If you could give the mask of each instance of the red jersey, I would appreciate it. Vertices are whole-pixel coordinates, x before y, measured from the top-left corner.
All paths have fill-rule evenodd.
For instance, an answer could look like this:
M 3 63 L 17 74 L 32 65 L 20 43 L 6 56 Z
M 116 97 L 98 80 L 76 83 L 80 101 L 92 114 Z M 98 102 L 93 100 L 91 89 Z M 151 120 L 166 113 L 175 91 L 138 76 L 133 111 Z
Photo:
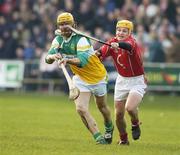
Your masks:
M 143 62 L 142 61 L 140 48 L 135 39 L 134 39 L 131 34 L 129 37 L 122 41 L 128 43 L 132 46 L 132 50 L 130 51 L 120 48 L 117 50 L 110 47 L 106 45 L 103 45 L 101 48 L 101 52 L 103 60 L 105 57 L 112 56 L 116 69 L 121 76 L 126 77 L 132 77 L 142 75 L 144 74 Z M 118 43 L 116 36 L 108 41 L 108 43 L 116 42 Z

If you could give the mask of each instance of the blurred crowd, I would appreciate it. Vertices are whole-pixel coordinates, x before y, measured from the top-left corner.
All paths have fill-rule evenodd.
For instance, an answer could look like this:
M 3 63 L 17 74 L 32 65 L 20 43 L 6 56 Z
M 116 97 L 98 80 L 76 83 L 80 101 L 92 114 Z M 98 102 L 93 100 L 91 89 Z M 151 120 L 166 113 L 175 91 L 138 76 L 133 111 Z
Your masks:
M 30 61 L 31 60 L 40 60 L 40 66 L 30 65 L 29 67 L 38 69 L 42 72 L 45 72 L 44 77 L 49 76 L 48 72 L 52 72 L 58 66 L 49 65 L 48 67 L 44 62 L 44 58 L 54 37 L 55 37 L 54 32 L 56 28 L 56 18 L 58 14 L 64 11 L 71 12 L 74 16 L 77 23 L 78 29 L 104 41 L 115 35 L 115 30 L 116 22 L 121 19 L 126 19 L 131 20 L 134 24 L 134 34 L 141 47 L 144 62 L 180 62 L 180 5 L 179 0 L 73 0 L 0 0 L 0 59 L 14 59 Z M 94 48 L 96 49 L 100 47 L 99 43 L 93 41 Z M 33 75 L 37 75 L 36 70 L 30 74 Z M 29 72 L 28 65 L 26 71 Z
M 19 59 L 28 60 L 42 57 L 44 52 L 46 53 L 54 36 L 54 31 L 56 28 L 56 18 L 59 13 L 63 11 L 71 12 L 74 16 L 80 30 L 90 34 L 99 39 L 106 40 L 114 35 L 116 22 L 121 19 L 127 19 L 133 21 L 135 26 L 134 33 L 140 45 L 141 45 L 143 57 L 145 62 L 180 62 L 180 52 L 178 52 L 179 47 L 180 25 L 180 5 L 179 0 L 104 0 L 78 0 L 76 1 L 70 0 L 0 0 L 0 59 Z M 101 45 L 94 42 L 94 47 L 97 48 Z

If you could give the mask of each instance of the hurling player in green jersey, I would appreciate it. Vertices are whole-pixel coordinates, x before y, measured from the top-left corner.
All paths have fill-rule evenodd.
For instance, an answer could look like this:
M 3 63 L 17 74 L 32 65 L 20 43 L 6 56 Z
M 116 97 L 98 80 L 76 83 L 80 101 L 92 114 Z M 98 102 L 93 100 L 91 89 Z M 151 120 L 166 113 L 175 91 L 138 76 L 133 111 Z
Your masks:
M 61 59 L 60 63 L 67 64 L 69 65 L 74 75 L 73 77 L 73 81 L 75 85 L 80 91 L 79 97 L 75 100 L 76 110 L 80 116 L 84 124 L 88 129 L 91 133 L 98 144 L 110 144 L 112 141 L 113 128 L 114 129 L 109 108 L 106 103 L 107 85 L 107 73 L 104 66 L 96 55 L 92 45 L 89 39 L 80 35 L 74 33 L 68 26 L 74 27 L 75 23 L 74 18 L 71 13 L 64 12 L 57 16 L 57 24 L 58 28 L 62 35 L 57 35 L 52 42 L 51 47 L 48 52 L 48 54 L 45 61 L 49 64 L 53 63 L 56 60 Z M 105 131 L 104 135 L 101 134 L 99 130 L 96 122 L 92 116 L 89 111 L 89 103 L 91 95 L 93 93 L 98 108 L 102 115 L 104 119 Z

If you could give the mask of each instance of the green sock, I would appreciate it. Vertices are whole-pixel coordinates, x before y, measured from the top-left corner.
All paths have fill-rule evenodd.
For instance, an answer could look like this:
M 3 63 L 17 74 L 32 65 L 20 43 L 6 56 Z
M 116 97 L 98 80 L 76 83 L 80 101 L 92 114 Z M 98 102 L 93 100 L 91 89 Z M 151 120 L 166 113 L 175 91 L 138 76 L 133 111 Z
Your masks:
M 113 128 L 113 124 L 111 120 L 110 122 L 106 122 L 105 125 L 105 129 L 106 131 L 114 129 Z
M 96 141 L 103 135 L 99 132 L 98 132 L 93 135 L 93 136 Z

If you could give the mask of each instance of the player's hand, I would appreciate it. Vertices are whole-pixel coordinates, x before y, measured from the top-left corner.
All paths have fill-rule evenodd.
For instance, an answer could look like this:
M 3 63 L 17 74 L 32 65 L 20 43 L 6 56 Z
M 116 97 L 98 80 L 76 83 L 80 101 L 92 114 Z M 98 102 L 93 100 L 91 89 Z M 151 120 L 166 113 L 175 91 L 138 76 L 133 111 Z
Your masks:
M 47 55 L 49 56 L 47 58 L 51 60 L 58 61 L 56 60 L 62 59 L 62 55 L 61 57 L 60 53 L 58 53 L 56 54 Z
M 112 42 L 111 45 L 112 48 L 117 49 L 119 48 L 119 44 L 116 42 Z
M 68 59 L 66 58 L 62 58 L 58 60 L 58 65 L 61 66 L 61 64 L 64 64 L 64 67 L 67 63 Z

